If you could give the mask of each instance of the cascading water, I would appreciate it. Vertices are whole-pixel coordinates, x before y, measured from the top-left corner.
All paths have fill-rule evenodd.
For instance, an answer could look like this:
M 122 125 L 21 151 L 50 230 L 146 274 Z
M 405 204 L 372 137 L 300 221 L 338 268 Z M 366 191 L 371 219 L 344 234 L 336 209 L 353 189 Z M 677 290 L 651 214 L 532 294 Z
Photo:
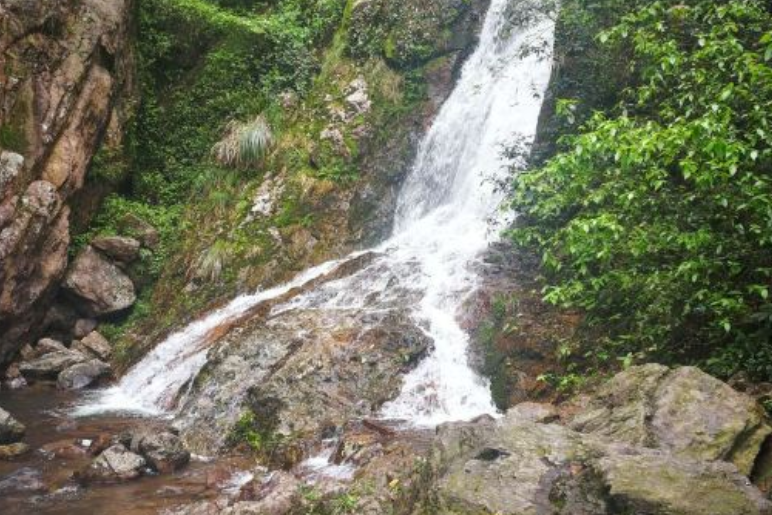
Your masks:
M 487 383 L 470 369 L 467 362 L 468 337 L 457 321 L 458 310 L 477 283 L 474 265 L 508 216 L 500 208 L 504 193 L 496 186 L 508 177 L 507 162 L 501 147 L 515 138 L 530 142 L 534 137 L 543 96 L 550 78 L 550 59 L 524 49 L 539 41 L 542 47 L 552 48 L 553 23 L 542 15 L 531 16 L 526 26 L 512 27 L 509 15 L 512 11 L 511 0 L 492 0 L 476 50 L 465 64 L 457 86 L 444 105 L 420 147 L 419 154 L 399 198 L 393 237 L 372 251 L 377 255 L 369 264 L 352 275 L 324 283 L 272 309 L 271 316 L 277 317 L 295 309 L 337 310 L 354 308 L 377 311 L 397 303 L 412 303 L 414 321 L 434 342 L 433 352 L 405 377 L 402 394 L 382 408 L 382 417 L 408 420 L 415 425 L 432 425 L 446 421 L 467 419 L 486 413 L 495 413 Z M 241 297 L 162 342 L 115 386 L 77 410 L 80 415 L 107 410 L 162 412 L 169 410 L 182 387 L 205 365 L 210 332 L 258 304 L 277 297 L 331 271 L 351 257 L 312 268 L 287 285 Z M 538 1 L 519 1 L 516 9 L 534 9 Z

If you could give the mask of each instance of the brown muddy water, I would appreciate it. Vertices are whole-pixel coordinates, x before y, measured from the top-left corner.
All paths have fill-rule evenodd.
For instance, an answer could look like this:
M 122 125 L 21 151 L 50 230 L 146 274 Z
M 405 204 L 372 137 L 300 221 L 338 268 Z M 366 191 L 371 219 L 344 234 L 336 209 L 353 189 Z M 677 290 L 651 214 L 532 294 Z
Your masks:
M 28 428 L 24 440 L 32 450 L 14 461 L 0 461 L 0 515 L 137 515 L 156 514 L 162 509 L 200 500 L 212 499 L 221 495 L 235 475 L 254 466 L 247 458 L 220 458 L 216 461 L 205 461 L 194 458 L 188 466 L 173 474 L 150 476 L 117 484 L 81 486 L 73 478 L 73 473 L 87 466 L 93 458 L 85 449 L 89 440 L 117 434 L 126 428 L 139 425 L 154 424 L 163 425 L 165 421 L 127 417 L 72 418 L 66 413 L 78 395 L 59 391 L 50 385 L 39 384 L 19 391 L 0 391 L 0 405 Z

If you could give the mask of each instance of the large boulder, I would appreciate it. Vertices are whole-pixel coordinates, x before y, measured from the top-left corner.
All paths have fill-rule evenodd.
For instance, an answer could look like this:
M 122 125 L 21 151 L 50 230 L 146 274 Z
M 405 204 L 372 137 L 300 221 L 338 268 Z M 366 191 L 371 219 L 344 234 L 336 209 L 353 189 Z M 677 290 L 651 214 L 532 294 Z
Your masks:
M 594 515 L 626 513 L 645 514 L 711 515 L 772 514 L 772 504 L 730 463 L 697 460 L 664 451 L 614 443 L 606 437 L 579 433 L 561 425 L 532 422 L 532 417 L 510 414 L 499 421 L 485 420 L 474 423 L 450 424 L 439 428 L 433 463 L 439 478 L 437 485 L 438 513 L 467 514 L 534 515 L 549 514 Z
M 82 481 L 89 482 L 113 482 L 134 479 L 139 477 L 142 473 L 143 469 L 146 465 L 145 459 L 141 456 L 128 450 L 126 447 L 120 444 L 116 444 L 103 451 L 91 464 L 86 470 L 78 474 L 78 478 Z
M 139 241 L 133 238 L 117 236 L 102 236 L 92 240 L 91 245 L 107 256 L 117 261 L 124 263 L 130 263 L 138 258 L 141 245 Z
M 130 450 L 143 456 L 151 467 L 159 473 L 166 473 L 175 471 L 187 465 L 190 459 L 190 453 L 185 447 L 181 439 L 176 435 L 167 431 L 140 430 L 133 434 L 131 439 Z
M 63 350 L 49 353 L 41 357 L 29 361 L 25 361 L 19 364 L 19 370 L 26 378 L 39 379 L 54 379 L 64 370 L 72 366 L 87 360 L 86 356 L 79 352 L 71 350 Z
M 692 367 L 684 367 L 673 370 L 660 365 L 650 364 L 631 368 L 617 375 L 596 393 L 570 424 L 575 430 L 637 445 L 666 450 L 680 456 L 704 460 L 723 460 L 733 462 L 743 474 L 750 475 L 762 445 L 772 431 L 762 408 L 750 397 L 734 390 L 726 384 Z
M 18 443 L 23 437 L 26 430 L 25 426 L 18 421 L 9 413 L 1 408 L 0 409 L 0 445 Z
M 84 311 L 91 316 L 97 316 L 109 314 L 124 310 L 133 305 L 136 300 L 134 285 L 128 276 L 118 267 L 89 246 L 78 255 L 68 271 L 63 284 L 64 288 L 84 304 Z
M 88 361 L 76 364 L 64 370 L 58 375 L 57 382 L 57 388 L 64 390 L 78 390 L 86 387 L 105 377 L 109 376 L 111 372 L 110 366 L 106 363 L 97 359 L 93 359 Z

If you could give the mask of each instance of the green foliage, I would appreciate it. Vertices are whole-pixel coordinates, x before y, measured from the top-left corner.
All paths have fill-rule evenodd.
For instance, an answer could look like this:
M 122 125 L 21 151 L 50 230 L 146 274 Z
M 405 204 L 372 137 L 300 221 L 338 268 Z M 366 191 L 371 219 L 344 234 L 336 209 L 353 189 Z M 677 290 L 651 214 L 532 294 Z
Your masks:
M 602 356 L 699 363 L 723 377 L 743 369 L 758 378 L 772 379 L 772 307 L 769 296 L 772 280 L 772 155 L 770 148 L 772 115 L 772 19 L 763 2 L 751 0 L 646 2 L 598 37 L 608 54 L 626 57 L 631 85 L 615 108 L 604 114 L 595 114 L 579 131 L 560 140 L 560 153 L 539 168 L 518 176 L 513 205 L 524 216 L 512 236 L 519 245 L 541 251 L 549 281 L 544 294 L 551 303 L 585 310 L 592 335 L 601 335 L 592 353 Z

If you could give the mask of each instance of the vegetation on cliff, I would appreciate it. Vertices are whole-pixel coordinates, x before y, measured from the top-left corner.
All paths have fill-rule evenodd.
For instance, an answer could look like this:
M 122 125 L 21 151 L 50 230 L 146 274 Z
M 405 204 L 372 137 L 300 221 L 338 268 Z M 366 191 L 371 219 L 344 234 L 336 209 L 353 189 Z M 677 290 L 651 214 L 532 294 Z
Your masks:
M 772 18 L 765 3 L 753 0 L 597 2 L 566 1 L 561 18 L 559 37 L 574 39 L 561 50 L 582 45 L 583 56 L 563 55 L 566 68 L 557 80 L 556 122 L 548 125 L 549 135 L 560 138 L 549 159 L 517 177 L 512 204 L 523 215 L 512 236 L 517 245 L 540 253 L 546 282 L 544 295 L 550 303 L 586 312 L 583 340 L 572 349 L 574 365 L 565 372 L 571 376 L 583 368 L 605 369 L 610 362 L 656 360 L 672 363 L 697 363 L 723 378 L 742 371 L 764 380 L 772 379 L 772 300 L 769 295 L 772 284 L 772 193 L 770 135 L 772 90 Z M 589 55 L 597 58 L 591 67 L 584 67 Z M 573 97 L 578 85 L 592 86 Z M 615 84 L 625 87 L 614 94 Z
M 140 3 L 138 15 L 139 102 L 123 156 L 99 155 L 89 176 L 92 183 L 114 182 L 118 190 L 104 202 L 94 222 L 80 233 L 72 253 L 96 235 L 121 233 L 121 221 L 130 212 L 158 228 L 162 240 L 155 252 L 142 254 L 143 288 L 130 317 L 104 329 L 111 338 L 122 339 L 122 348 L 134 341 L 121 335 L 159 333 L 197 312 L 217 298 L 284 279 L 294 271 L 341 252 L 377 225 L 389 225 L 362 192 L 367 189 L 383 205 L 403 172 L 430 102 L 427 77 L 453 68 L 456 54 L 466 48 L 475 34 L 467 20 L 475 20 L 471 3 L 459 2 L 450 10 L 437 1 L 414 17 L 410 1 L 374 2 L 358 8 L 343 0 L 312 2 L 300 0 L 269 4 L 252 1 L 152 0 Z M 450 41 L 448 26 L 467 22 Z M 393 172 L 377 174 L 385 161 Z M 422 30 L 406 30 L 406 23 Z

